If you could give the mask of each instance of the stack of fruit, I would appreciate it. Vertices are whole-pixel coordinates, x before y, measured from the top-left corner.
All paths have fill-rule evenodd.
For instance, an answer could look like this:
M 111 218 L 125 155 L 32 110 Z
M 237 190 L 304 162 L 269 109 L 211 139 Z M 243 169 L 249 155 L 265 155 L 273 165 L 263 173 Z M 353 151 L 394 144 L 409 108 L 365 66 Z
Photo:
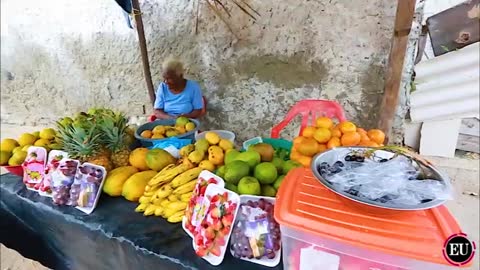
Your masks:
M 366 130 L 359 128 L 353 123 L 349 121 L 346 121 L 335 124 L 331 118 L 325 117 L 319 117 L 315 122 L 315 126 L 309 126 L 304 129 L 301 136 L 295 138 L 293 142 L 294 144 L 289 158 L 298 162 L 306 167 L 310 166 L 311 160 L 314 155 L 335 147 L 346 146 L 355 146 L 376 147 L 383 146 L 385 135 L 380 129 L 372 129 L 367 132 Z
M 8 138 L 1 141 L 1 151 L 0 162 L 2 166 L 6 165 L 11 166 L 17 166 L 21 165 L 24 161 L 27 155 L 27 151 L 30 146 L 35 146 L 44 147 L 48 151 L 61 148 L 55 140 L 56 133 L 54 129 L 50 128 L 46 128 L 35 132 L 31 133 L 24 133 L 16 140 Z
M 275 155 L 279 151 L 274 151 L 273 146 L 263 143 L 252 145 L 246 152 L 239 152 L 233 149 L 227 153 L 224 160 L 225 165 L 219 168 L 215 173 L 223 178 L 226 183 L 225 187 L 230 190 L 240 194 L 259 195 L 274 197 L 285 175 L 292 169 L 302 165 L 292 160 L 283 161 L 283 159 Z
M 139 199 L 139 206 L 134 210 L 137 212 L 143 212 L 145 216 L 153 215 L 165 217 L 169 223 L 176 223 L 181 221 L 185 213 L 189 201 L 196 184 L 197 179 L 202 169 L 198 167 L 193 167 L 192 163 L 188 162 L 183 162 L 178 165 L 169 165 L 157 174 L 149 181 L 145 187 L 145 191 Z
M 140 134 L 143 138 L 156 139 L 162 139 L 170 137 L 173 137 L 184 134 L 195 129 L 195 123 L 191 122 L 188 118 L 184 117 L 177 118 L 174 126 L 160 125 L 155 126 L 152 130 L 143 130 Z
M 57 122 L 58 135 L 57 138 L 61 149 L 69 153 L 71 158 L 80 160 L 82 162 L 87 162 L 102 166 L 108 171 L 114 168 L 129 165 L 129 156 L 130 152 L 129 147 L 134 141 L 133 130 L 127 126 L 127 119 L 125 115 L 108 109 L 90 109 L 87 113 L 81 112 L 73 119 L 69 117 L 63 118 Z

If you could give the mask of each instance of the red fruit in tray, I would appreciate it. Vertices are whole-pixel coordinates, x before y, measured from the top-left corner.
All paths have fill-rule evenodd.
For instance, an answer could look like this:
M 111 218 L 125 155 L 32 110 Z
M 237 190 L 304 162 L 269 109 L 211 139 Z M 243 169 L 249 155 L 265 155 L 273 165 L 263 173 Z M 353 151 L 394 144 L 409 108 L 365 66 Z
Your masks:
M 221 251 L 220 246 L 216 245 L 215 245 L 210 249 L 210 253 L 213 255 L 218 257 L 221 256 Z
M 223 225 L 221 221 L 219 220 L 221 219 L 218 219 L 214 220 L 214 221 L 212 225 L 212 228 L 216 231 L 221 231 L 219 230 L 223 229 Z
M 208 181 L 208 184 L 217 184 L 218 183 L 216 179 L 212 178 L 211 177 Z
M 213 203 L 219 201 L 220 197 L 218 194 L 213 196 L 209 199 L 211 203 Z
M 186 225 L 187 230 L 191 232 L 192 234 L 195 230 L 195 228 L 192 224 L 188 223 Z
M 218 207 L 216 207 L 212 209 L 210 213 L 211 217 L 214 218 L 221 218 L 222 213 L 221 212 L 220 208 Z
M 233 214 L 226 214 L 226 215 L 222 217 L 222 222 L 224 226 L 230 226 L 233 222 Z
M 196 234 L 194 240 L 196 245 L 199 246 L 203 246 L 204 242 L 202 235 L 198 234 Z
M 204 195 L 206 190 L 207 186 L 204 186 L 200 187 L 200 192 L 199 193 L 200 195 Z
M 207 251 L 206 249 L 202 247 L 198 247 L 196 251 L 196 254 L 200 257 L 204 257 L 206 255 Z
M 214 239 L 215 237 L 215 232 L 213 228 L 211 227 L 210 227 L 206 229 L 205 232 L 205 238 L 208 239 Z
M 226 226 L 222 228 L 221 233 L 226 236 L 227 236 L 230 231 L 231 226 Z
M 220 246 L 224 246 L 226 244 L 225 237 L 221 236 L 223 237 L 217 236 L 214 241 L 215 243 L 215 245 Z

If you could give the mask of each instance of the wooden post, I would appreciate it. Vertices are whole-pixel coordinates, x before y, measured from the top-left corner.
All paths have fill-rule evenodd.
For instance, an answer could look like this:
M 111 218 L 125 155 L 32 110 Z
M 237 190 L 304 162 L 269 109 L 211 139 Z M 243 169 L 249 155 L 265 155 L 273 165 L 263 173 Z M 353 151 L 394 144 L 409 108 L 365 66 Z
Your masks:
M 132 0 L 132 6 L 135 20 L 136 24 L 137 33 L 139 38 L 139 42 L 141 54 L 144 73 L 145 79 L 150 100 L 153 106 L 155 99 L 155 93 L 152 81 L 149 63 L 145 36 L 143 24 L 140 7 L 138 0 Z
M 412 24 L 415 8 L 416 0 L 398 0 L 394 29 L 394 33 L 393 38 L 386 77 L 384 92 L 381 107 L 381 112 L 378 125 L 380 129 L 384 131 L 388 139 L 398 105 L 399 94 L 405 57 L 409 35 Z

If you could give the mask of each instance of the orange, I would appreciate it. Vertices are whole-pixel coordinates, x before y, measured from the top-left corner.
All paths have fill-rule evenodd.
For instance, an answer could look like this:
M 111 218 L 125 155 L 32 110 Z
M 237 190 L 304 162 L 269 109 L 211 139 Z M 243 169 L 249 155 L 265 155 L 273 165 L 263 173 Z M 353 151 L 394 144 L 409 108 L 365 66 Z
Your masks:
M 357 132 L 361 134 L 365 134 L 366 136 L 367 132 L 365 129 L 361 128 L 358 128 L 357 126 L 356 132 Z
M 336 137 L 332 137 L 328 142 L 327 144 L 327 148 L 330 149 L 341 146 L 341 142 L 340 138 Z
M 361 140 L 359 144 L 359 146 L 372 147 L 379 147 L 379 145 L 375 142 L 368 140 Z
M 353 146 L 358 145 L 359 142 L 360 144 L 361 138 L 361 137 L 359 133 L 353 131 L 349 131 L 344 133 L 341 138 L 341 144 L 344 146 Z
M 383 144 L 385 139 L 385 135 L 384 132 L 378 129 L 370 129 L 367 134 L 371 141 L 373 141 L 377 143 L 378 144 Z
M 335 127 L 330 130 L 332 135 L 332 137 L 336 137 L 340 138 L 342 135 L 342 133 L 338 127 Z
M 365 133 L 362 133 L 357 131 L 360 135 L 361 136 L 361 140 L 364 141 L 370 141 L 370 139 L 365 131 Z
M 326 143 L 330 140 L 331 136 L 331 133 L 329 129 L 325 128 L 318 128 L 315 132 L 313 136 L 316 141 L 320 143 Z
M 319 128 L 326 128 L 328 129 L 332 127 L 333 126 L 333 122 L 330 118 L 326 117 L 320 117 L 316 119 L 316 126 Z
M 296 150 L 301 154 L 307 156 L 312 156 L 318 153 L 319 147 L 319 146 L 316 140 L 312 138 L 305 138 L 301 143 L 295 146 Z
M 303 165 L 305 167 L 310 167 L 311 161 L 312 161 L 312 157 L 306 156 L 300 156 L 296 161 Z
M 356 130 L 357 129 L 355 124 L 349 121 L 343 121 L 345 122 L 341 122 L 338 126 L 340 130 L 342 133 L 351 132 L 355 132 Z
M 327 150 L 327 145 L 325 144 L 319 144 L 318 151 L 318 153 L 321 153 Z
M 140 136 L 144 137 L 145 138 L 151 138 L 153 134 L 152 131 L 148 130 L 143 130 L 145 131 L 141 132 Z
M 296 160 L 294 161 L 298 160 L 298 159 L 301 155 L 296 149 L 294 146 L 291 150 L 290 157 L 291 160 Z
M 302 136 L 308 138 L 312 138 L 314 133 L 315 133 L 316 129 L 316 128 L 312 126 L 309 126 L 305 128 L 302 132 Z
M 306 138 L 302 136 L 300 136 L 296 137 L 293 141 L 293 144 L 296 145 L 301 144 L 301 142 Z

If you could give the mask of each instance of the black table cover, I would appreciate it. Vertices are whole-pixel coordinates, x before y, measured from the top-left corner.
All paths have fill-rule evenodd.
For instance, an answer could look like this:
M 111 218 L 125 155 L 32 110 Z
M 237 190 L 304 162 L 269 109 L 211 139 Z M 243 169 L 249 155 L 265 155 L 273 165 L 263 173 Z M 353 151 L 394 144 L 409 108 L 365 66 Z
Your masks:
M 90 216 L 70 206 L 55 206 L 50 198 L 41 196 L 25 188 L 20 177 L 10 174 L 3 174 L 0 179 L 0 241 L 6 246 L 16 250 L 24 256 L 35 260 L 52 269 L 87 269 L 91 270 L 112 269 L 159 269 L 163 270 L 178 269 L 226 269 L 230 270 L 283 269 L 281 262 L 276 268 L 270 268 L 233 258 L 228 251 L 222 264 L 216 267 L 196 256 L 192 247 L 192 240 L 182 229 L 180 224 L 171 224 L 159 217 L 146 217 L 133 211 L 137 204 L 129 202 L 121 198 L 113 198 L 103 194 L 95 210 Z

